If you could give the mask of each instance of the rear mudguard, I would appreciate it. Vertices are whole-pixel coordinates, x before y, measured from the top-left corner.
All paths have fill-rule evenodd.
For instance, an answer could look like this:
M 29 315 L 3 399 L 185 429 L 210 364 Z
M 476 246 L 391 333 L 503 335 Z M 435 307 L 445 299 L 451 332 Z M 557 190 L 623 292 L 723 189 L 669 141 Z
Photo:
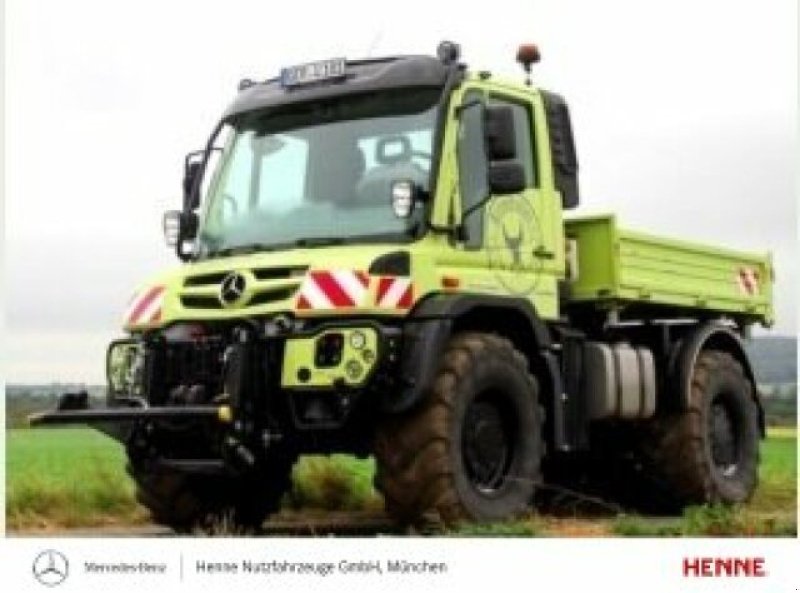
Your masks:
M 757 385 L 754 373 L 740 336 L 731 327 L 715 322 L 708 322 L 697 327 L 676 344 L 670 360 L 670 383 L 679 397 L 678 402 L 681 409 L 687 409 L 689 402 L 691 377 L 697 358 L 702 351 L 710 349 L 721 350 L 733 356 L 742 367 L 746 376 L 753 386 L 753 398 L 758 409 L 759 427 L 763 438 L 765 434 L 765 416 L 762 402 L 757 390 Z

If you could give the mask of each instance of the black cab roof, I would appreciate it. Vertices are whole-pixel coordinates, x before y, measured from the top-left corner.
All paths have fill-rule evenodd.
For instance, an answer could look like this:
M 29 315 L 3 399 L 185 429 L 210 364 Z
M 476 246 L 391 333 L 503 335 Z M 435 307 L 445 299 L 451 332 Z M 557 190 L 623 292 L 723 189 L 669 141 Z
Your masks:
M 298 103 L 351 94 L 390 90 L 398 88 L 443 88 L 451 68 L 436 58 L 429 56 L 404 56 L 398 57 L 380 58 L 346 62 L 345 77 L 339 80 L 323 81 L 311 85 L 294 88 L 287 88 L 282 85 L 280 76 L 261 83 L 256 83 L 242 90 L 223 115 L 223 120 L 230 120 L 241 114 L 292 103 Z

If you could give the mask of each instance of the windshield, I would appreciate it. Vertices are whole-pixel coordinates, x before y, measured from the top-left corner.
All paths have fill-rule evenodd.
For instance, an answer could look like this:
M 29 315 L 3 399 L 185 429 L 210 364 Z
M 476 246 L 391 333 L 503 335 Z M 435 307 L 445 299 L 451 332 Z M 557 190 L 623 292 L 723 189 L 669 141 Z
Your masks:
M 397 218 L 391 206 L 390 189 L 393 180 L 411 180 L 425 191 L 429 190 L 434 131 L 439 90 L 433 89 L 343 97 L 336 100 L 304 105 L 295 105 L 251 115 L 234 123 L 207 195 L 198 245 L 200 256 L 291 244 L 308 245 L 369 239 L 386 240 L 409 232 L 409 221 Z

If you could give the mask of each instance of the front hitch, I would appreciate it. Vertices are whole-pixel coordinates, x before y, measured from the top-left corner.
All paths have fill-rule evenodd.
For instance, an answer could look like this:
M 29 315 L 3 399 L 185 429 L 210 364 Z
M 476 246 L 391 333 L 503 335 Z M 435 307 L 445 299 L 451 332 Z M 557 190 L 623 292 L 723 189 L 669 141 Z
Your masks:
M 230 407 L 226 405 L 200 405 L 173 407 L 149 407 L 142 399 L 137 407 L 90 409 L 87 392 L 64 393 L 59 399 L 56 410 L 37 413 L 28 417 L 29 425 L 34 426 L 46 426 L 80 424 L 90 425 L 94 424 L 125 423 L 146 420 L 191 420 L 214 421 L 221 423 L 228 423 L 232 417 Z
M 133 422 L 141 420 L 202 420 L 224 422 L 229 415 L 228 406 L 183 406 L 179 407 L 118 408 L 74 410 L 58 410 L 43 412 L 31 415 L 28 419 L 31 426 L 77 424 L 87 424 L 117 422 Z

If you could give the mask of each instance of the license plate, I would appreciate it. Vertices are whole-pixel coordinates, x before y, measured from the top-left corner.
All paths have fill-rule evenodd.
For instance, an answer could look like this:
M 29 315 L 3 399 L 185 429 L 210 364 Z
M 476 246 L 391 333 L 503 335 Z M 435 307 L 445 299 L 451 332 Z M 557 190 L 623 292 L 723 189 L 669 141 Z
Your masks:
M 345 77 L 345 73 L 346 62 L 344 58 L 338 58 L 323 61 L 315 62 L 284 68 L 281 72 L 281 83 L 283 87 L 290 88 L 323 81 L 329 81 Z

